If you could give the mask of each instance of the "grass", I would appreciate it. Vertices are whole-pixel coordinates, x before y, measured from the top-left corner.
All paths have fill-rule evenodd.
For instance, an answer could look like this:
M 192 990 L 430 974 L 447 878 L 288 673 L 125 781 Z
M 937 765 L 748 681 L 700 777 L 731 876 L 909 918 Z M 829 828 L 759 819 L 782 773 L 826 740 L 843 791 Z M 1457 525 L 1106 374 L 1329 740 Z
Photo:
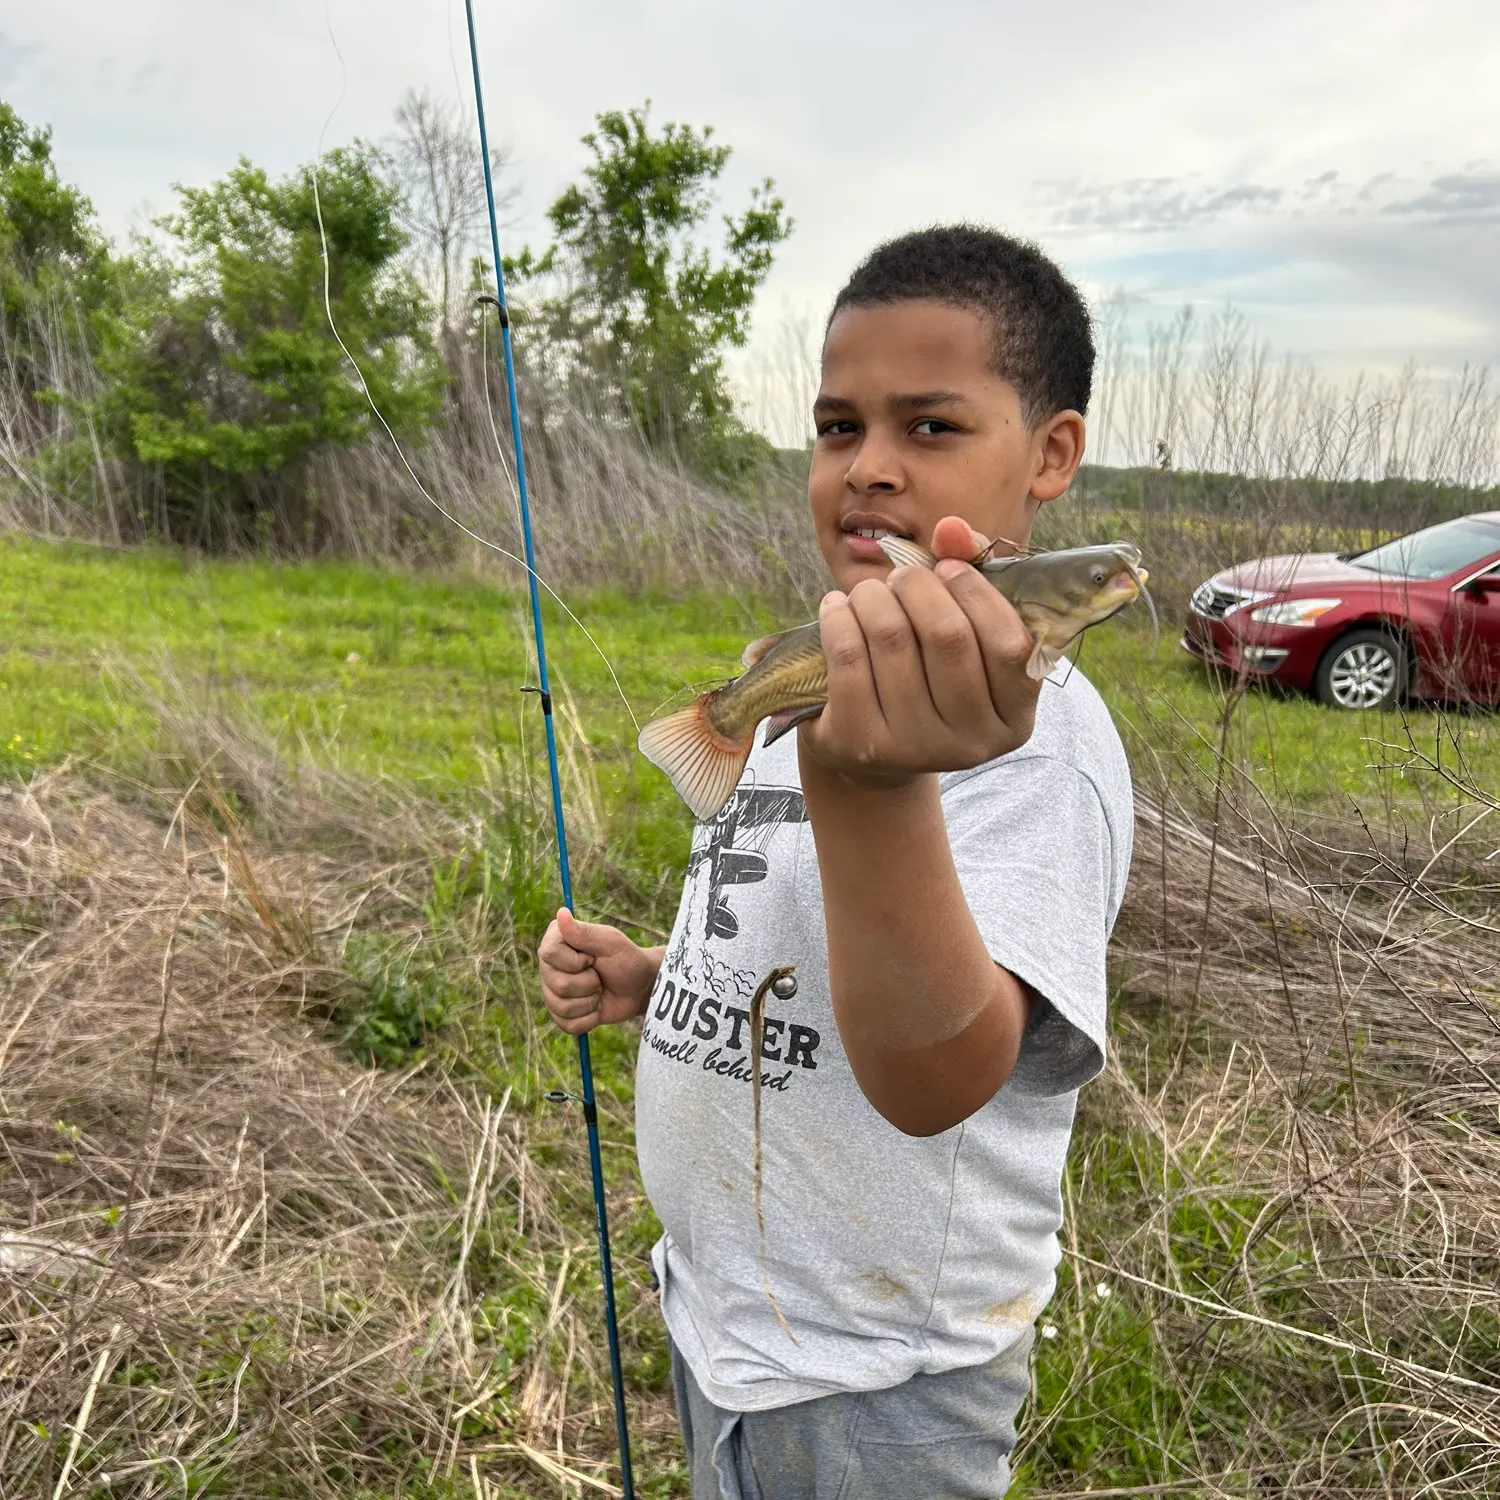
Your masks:
M 0 538 L 0 673 L 13 729 L 33 758 L 88 753 L 125 768 L 132 752 L 150 750 L 153 727 L 136 694 L 112 692 L 111 667 L 127 662 L 148 676 L 163 655 L 181 672 L 210 677 L 292 748 L 299 738 L 358 775 L 468 784 L 481 776 L 482 747 L 518 744 L 521 684 L 532 681 L 529 613 L 524 594 L 480 583 L 417 577 L 334 563 L 289 564 L 213 562 L 162 551 L 128 553 Z M 715 657 L 733 662 L 756 621 L 743 604 L 700 595 L 683 600 L 631 599 L 596 590 L 578 608 L 644 716 L 712 671 Z M 590 732 L 605 741 L 623 740 L 629 716 L 603 662 L 579 631 L 550 601 L 546 611 L 557 680 L 586 707 Z
M 535 748 L 536 716 L 518 690 L 533 679 L 526 595 L 485 582 L 415 576 L 336 563 L 213 562 L 167 552 L 130 553 L 0 538 L 0 766 L 42 765 L 79 754 L 134 774 L 159 749 L 159 725 L 131 677 L 156 678 L 164 658 L 176 673 L 267 725 L 289 754 L 307 745 L 318 758 L 361 777 L 391 777 L 444 794 L 483 781 L 492 752 Z M 1500 742 L 1486 715 L 1339 715 L 1305 699 L 1256 689 L 1235 721 L 1230 757 L 1271 796 L 1308 805 L 1387 800 L 1401 780 L 1387 745 L 1403 739 L 1408 721 L 1419 739 L 1456 737 L 1480 780 L 1500 784 Z M 795 621 L 773 608 L 701 591 L 671 598 L 595 590 L 568 594 L 569 603 L 602 648 L 640 720 L 734 671 L 745 640 Z M 1155 648 L 1138 620 L 1115 623 L 1086 637 L 1079 663 L 1104 692 L 1145 775 L 1149 749 L 1170 737 L 1209 774 L 1220 742 L 1222 691 L 1179 647 L 1169 626 Z M 550 600 L 545 609 L 554 683 L 593 741 L 605 804 L 633 809 L 632 834 L 664 854 L 680 852 L 683 814 L 664 781 L 632 752 L 629 713 L 602 657 Z
M 192 1493 L 456 1500 L 560 1493 L 554 1459 L 596 1476 L 609 1451 L 587 1181 L 577 1116 L 544 1097 L 577 1086 L 572 1042 L 538 1022 L 529 954 L 554 901 L 550 821 L 528 663 L 525 596 L 478 579 L 423 577 L 344 565 L 217 562 L 0 540 L 0 779 L 36 797 L 0 799 L 0 998 L 8 1008 L 32 978 L 46 1003 L 18 1028 L 3 1080 L 15 1169 L 0 1185 L 6 1215 L 123 1257 L 118 1234 L 160 1287 L 155 1325 L 107 1284 L 78 1319 L 67 1284 L 31 1295 L 77 1329 L 65 1367 L 38 1366 L 0 1461 L 0 1489 L 51 1493 L 93 1369 L 105 1369 L 81 1473 L 177 1454 Z M 1380 815 L 1418 842 L 1432 810 L 1472 809 L 1500 777 L 1500 744 L 1486 714 L 1352 717 L 1258 691 L 1234 708 L 1175 644 L 1124 622 L 1092 633 L 1083 660 L 1122 723 L 1143 793 L 1220 820 L 1207 844 L 1144 820 L 1118 949 L 1114 1063 L 1084 1100 L 1068 1177 L 1069 1253 L 1045 1327 L 1014 1492 L 1353 1495 L 1479 1495 L 1499 1472 L 1492 1405 L 1386 1360 L 1500 1385 L 1492 1076 L 1500 1076 L 1488 975 L 1500 968 L 1487 934 L 1454 924 L 1451 876 L 1482 904 L 1474 867 L 1412 878 L 1426 847 L 1380 873 L 1409 903 L 1390 948 L 1361 944 L 1349 922 L 1386 899 L 1347 848 L 1299 834 L 1293 813 Z M 633 752 L 630 722 L 603 664 L 574 626 L 548 608 L 581 910 L 651 935 L 671 920 L 689 821 L 663 779 Z M 595 1042 L 642 1494 L 685 1495 L 645 1257 L 657 1229 L 632 1170 L 632 1034 L 614 1029 Z M 642 716 L 733 666 L 747 637 L 786 620 L 728 597 L 568 591 Z M 1411 745 L 1462 747 L 1473 784 L 1455 789 L 1413 760 Z M 172 999 L 160 1092 L 146 1061 Z M 223 1410 L 238 1393 L 242 1429 L 226 1440 Z M 260 1184 L 236 1174 L 247 1151 L 263 1161 Z M 324 1406 L 297 1401 L 333 1373 Z

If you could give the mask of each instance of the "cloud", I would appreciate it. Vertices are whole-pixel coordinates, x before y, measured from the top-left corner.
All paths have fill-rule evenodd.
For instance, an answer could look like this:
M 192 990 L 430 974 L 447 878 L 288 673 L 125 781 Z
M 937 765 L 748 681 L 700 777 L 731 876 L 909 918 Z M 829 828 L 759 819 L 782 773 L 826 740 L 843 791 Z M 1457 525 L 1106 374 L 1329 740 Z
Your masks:
M 1384 204 L 1381 211 L 1389 215 L 1424 216 L 1442 224 L 1463 225 L 1500 222 L 1500 172 L 1470 171 L 1443 174 L 1432 179 L 1425 190 L 1416 197 Z
M 1347 219 L 1379 215 L 1418 220 L 1437 226 L 1460 227 L 1500 223 L 1500 174 L 1482 162 L 1432 176 L 1425 182 L 1388 171 L 1372 175 L 1356 190 L 1337 168 L 1329 168 L 1294 185 L 1279 186 L 1247 181 L 1220 185 L 1185 176 L 1137 177 L 1108 182 L 1041 180 L 1034 185 L 1038 196 L 1049 209 L 1051 225 L 1057 230 L 1114 233 L 1178 233 L 1202 229 L 1233 219 L 1304 217 L 1335 214 Z
M 579 140 L 597 110 L 655 99 L 657 119 L 712 123 L 736 151 L 722 185 L 732 210 L 761 176 L 773 175 L 798 223 L 762 295 L 754 339 L 774 342 L 781 304 L 822 312 L 849 269 L 877 242 L 920 223 L 985 220 L 1038 240 L 1093 290 L 1125 286 L 1155 309 L 1235 302 L 1284 348 L 1396 368 L 1407 358 L 1500 360 L 1500 280 L 1494 276 L 1500 115 L 1489 103 L 1500 64 L 1500 7 L 1492 0 L 1444 0 L 1444 24 L 1393 0 L 1267 0 L 1248 8 L 1163 0 L 1144 7 L 1078 0 L 1064 58 L 1047 8 L 996 5 L 993 0 L 931 0 L 917 29 L 901 0 L 869 0 L 851 26 L 846 8 L 773 0 L 747 7 L 693 0 L 553 0 L 480 20 L 492 130 L 514 141 L 530 214 L 510 241 L 546 240 L 543 208 L 585 165 Z M 123 235 L 143 199 L 165 207 L 171 182 L 212 182 L 243 152 L 277 174 L 354 135 L 382 139 L 402 91 L 424 85 L 470 104 L 464 7 L 421 0 L 263 0 L 251 7 L 190 0 L 0 0 L 0 94 L 29 120 L 52 122 L 59 170 L 91 195 L 109 232 Z
M 1057 228 L 1147 232 L 1178 231 L 1215 222 L 1232 214 L 1265 214 L 1275 209 L 1283 201 L 1283 190 L 1248 182 L 1221 187 L 1196 184 L 1191 178 L 1166 176 L 1151 178 L 1132 178 L 1113 183 L 1081 184 L 1074 182 L 1044 181 L 1038 184 L 1044 198 L 1053 200 L 1052 222 Z

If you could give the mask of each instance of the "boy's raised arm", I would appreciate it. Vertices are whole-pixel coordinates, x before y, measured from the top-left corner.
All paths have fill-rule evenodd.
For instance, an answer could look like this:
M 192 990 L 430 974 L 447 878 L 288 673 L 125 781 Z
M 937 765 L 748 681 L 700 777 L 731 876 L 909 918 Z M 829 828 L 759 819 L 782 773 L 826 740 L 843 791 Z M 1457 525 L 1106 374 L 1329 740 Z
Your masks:
M 1014 1067 L 1033 998 L 1029 990 L 991 959 L 964 901 L 946 837 L 935 776 L 898 790 L 862 790 L 833 786 L 823 772 L 804 766 L 804 792 L 817 843 L 824 895 L 832 998 L 841 1038 L 862 1091 L 884 1118 L 909 1135 L 930 1135 L 949 1129 L 982 1107 L 1003 1084 Z
M 802 787 L 817 847 L 825 907 L 832 1000 L 843 1044 L 862 1091 L 884 1118 L 911 1135 L 936 1134 L 968 1118 L 1004 1084 L 1015 1063 L 1034 996 L 991 958 L 963 895 L 944 825 L 937 772 L 971 768 L 1019 747 L 1030 735 L 1039 685 L 1024 673 L 1032 639 L 1008 603 L 965 563 L 948 562 L 935 574 L 907 568 L 824 601 L 823 636 L 830 674 L 828 709 L 800 731 Z M 952 557 L 969 539 L 952 542 L 940 528 L 933 549 Z

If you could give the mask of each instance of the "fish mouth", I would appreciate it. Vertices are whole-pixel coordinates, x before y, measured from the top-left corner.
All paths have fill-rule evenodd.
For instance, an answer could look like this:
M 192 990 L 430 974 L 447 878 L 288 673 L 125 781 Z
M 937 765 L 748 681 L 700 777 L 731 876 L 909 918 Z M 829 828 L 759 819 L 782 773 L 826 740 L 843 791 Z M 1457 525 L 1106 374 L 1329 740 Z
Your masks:
M 1100 620 L 1108 618 L 1138 600 L 1145 603 L 1152 622 L 1154 637 L 1159 637 L 1159 624 L 1154 601 L 1146 587 L 1149 571 L 1132 559 L 1127 559 L 1125 567 L 1121 569 L 1109 580 L 1096 599 L 1100 612 Z

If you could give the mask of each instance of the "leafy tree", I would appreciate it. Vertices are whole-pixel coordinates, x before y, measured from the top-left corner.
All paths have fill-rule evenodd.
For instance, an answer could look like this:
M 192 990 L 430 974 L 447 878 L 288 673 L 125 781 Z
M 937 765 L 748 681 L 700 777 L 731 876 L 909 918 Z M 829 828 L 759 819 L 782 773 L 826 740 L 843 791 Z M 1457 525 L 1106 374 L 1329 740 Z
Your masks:
M 713 129 L 671 123 L 652 131 L 647 107 L 599 114 L 596 129 L 582 138 L 593 157 L 580 182 L 568 188 L 547 211 L 556 239 L 540 257 L 526 250 L 507 270 L 523 281 L 553 274 L 562 288 L 535 304 L 533 323 L 571 376 L 582 372 L 599 382 L 654 446 L 685 450 L 722 469 L 748 436 L 736 416 L 723 365 L 725 349 L 745 343 L 755 296 L 771 268 L 776 247 L 794 227 L 770 178 L 755 186 L 741 215 L 722 215 L 723 247 L 717 260 L 697 237 L 716 206 L 715 185 L 731 156 L 731 147 L 713 142 Z
M 100 245 L 92 225 L 92 207 L 78 190 L 61 182 L 52 159 L 50 128 L 29 128 L 12 107 L 0 100 L 0 221 L 0 242 L 9 263 L 17 269 L 33 271 L 45 263 L 71 262 L 79 266 L 91 260 Z
M 50 388 L 68 385 L 68 367 L 77 353 L 85 325 L 78 311 L 97 304 L 105 294 L 108 256 L 94 224 L 91 203 L 75 188 L 60 181 L 52 158 L 50 129 L 29 127 L 9 105 L 0 101 L 0 366 L 6 434 L 15 448 L 24 446 L 20 427 L 37 428 L 45 414 L 38 399 Z
M 401 260 L 408 238 L 397 222 L 399 190 L 386 174 L 384 158 L 370 146 L 358 144 L 326 154 L 317 175 L 306 167 L 277 182 L 244 158 L 223 180 L 205 189 L 181 188 L 181 211 L 158 222 L 169 246 L 142 249 L 133 262 L 128 306 L 105 325 L 101 364 L 111 386 L 95 405 L 95 416 L 117 451 L 160 472 L 169 529 L 179 533 L 185 522 L 204 545 L 234 545 L 274 531 L 299 541 L 312 521 L 307 484 L 307 462 L 322 446 L 358 444 L 377 425 L 359 379 L 397 434 L 417 435 L 438 416 L 443 376 L 429 333 L 431 309 Z M 360 370 L 357 375 L 329 324 L 329 314 Z M 326 297 L 323 241 L 318 224 L 319 203 L 327 248 Z

